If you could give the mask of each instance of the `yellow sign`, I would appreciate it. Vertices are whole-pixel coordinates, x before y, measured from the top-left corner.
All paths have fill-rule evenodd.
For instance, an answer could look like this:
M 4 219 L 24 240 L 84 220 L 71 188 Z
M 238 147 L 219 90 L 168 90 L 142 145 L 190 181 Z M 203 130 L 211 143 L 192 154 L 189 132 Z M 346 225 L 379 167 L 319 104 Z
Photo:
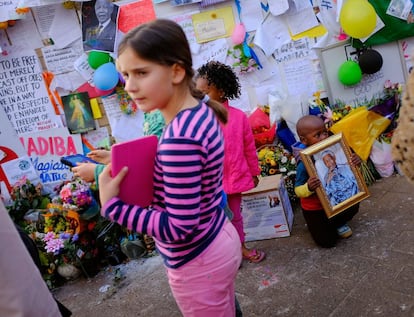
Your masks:
M 232 7 L 229 6 L 214 10 L 207 11 L 192 15 L 193 26 L 194 24 L 195 35 L 198 43 L 202 43 L 210 41 L 221 38 L 229 37 L 232 33 L 235 26 L 233 11 Z

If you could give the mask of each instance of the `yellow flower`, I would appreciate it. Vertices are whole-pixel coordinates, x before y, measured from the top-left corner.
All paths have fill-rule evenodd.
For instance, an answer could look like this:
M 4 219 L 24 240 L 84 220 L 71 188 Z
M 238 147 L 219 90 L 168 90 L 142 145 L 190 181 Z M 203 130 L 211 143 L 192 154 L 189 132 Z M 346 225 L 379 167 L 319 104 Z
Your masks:
M 274 159 L 271 159 L 270 164 L 272 166 L 276 166 L 276 163 Z
M 269 168 L 269 175 L 272 175 L 276 173 L 276 169 L 271 168 L 270 170 Z
M 265 157 L 267 150 L 266 148 L 262 149 L 258 152 L 258 159 L 261 160 L 264 158 L 265 158 Z

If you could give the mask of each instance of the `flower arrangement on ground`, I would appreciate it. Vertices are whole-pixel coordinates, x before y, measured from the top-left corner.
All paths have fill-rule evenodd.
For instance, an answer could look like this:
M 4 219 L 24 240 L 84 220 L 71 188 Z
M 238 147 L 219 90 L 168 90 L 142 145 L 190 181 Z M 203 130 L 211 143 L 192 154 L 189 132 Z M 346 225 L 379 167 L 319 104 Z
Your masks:
M 58 274 L 62 274 L 59 270 L 60 266 L 72 267 L 72 275 L 66 276 L 62 276 L 67 279 L 75 278 L 82 273 L 87 276 L 95 275 L 98 271 L 99 257 L 99 253 L 96 241 L 96 233 L 94 230 L 96 221 L 87 221 L 80 218 L 79 214 L 75 211 L 67 209 L 61 205 L 52 202 L 41 216 L 42 220 L 38 226 L 37 231 L 32 233 L 38 246 L 43 269 L 43 276 L 49 287 L 53 288 L 63 282 L 59 279 Z M 94 266 L 90 266 L 92 260 Z
M 79 213 L 82 218 L 87 220 L 91 219 L 99 213 L 99 208 L 98 204 L 88 183 L 79 178 L 72 179 L 73 180 L 63 183 L 55 189 L 58 195 L 52 199 L 52 202 L 59 205 L 60 204 L 66 209 L 75 211 Z
M 42 183 L 34 184 L 25 176 L 24 176 L 13 185 L 11 192 L 11 203 L 6 206 L 10 216 L 15 223 L 21 225 L 25 222 L 24 217 L 27 212 L 32 209 L 44 209 L 50 201 L 49 195 L 42 192 Z
M 36 243 L 39 253 L 42 275 L 49 288 L 52 289 L 65 283 L 67 279 L 74 278 L 80 275 L 91 277 L 97 274 L 103 265 L 117 265 L 123 262 L 127 257 L 121 251 L 120 242 L 125 235 L 125 230 L 121 227 L 110 222 L 99 215 L 99 206 L 92 190 L 88 184 L 78 179 L 74 179 L 62 183 L 55 188 L 55 196 L 50 199 L 48 195 L 43 195 L 41 190 L 42 186 L 33 184 L 24 177 L 13 188 L 13 196 L 16 200 L 11 202 L 10 211 L 14 216 L 14 220 L 21 219 L 20 226 Z
M 369 100 L 362 100 L 352 105 L 344 103 L 340 100 L 336 100 L 334 104 L 327 105 L 321 98 L 321 93 L 319 90 L 313 94 L 313 104 L 317 106 L 328 127 L 339 121 L 356 109 L 360 107 L 366 107 L 367 109 L 375 111 L 388 118 L 393 119 L 396 114 L 398 106 L 400 102 L 402 90 L 402 85 L 399 83 L 392 83 L 389 79 L 384 82 L 383 90 L 375 95 Z
M 294 185 L 296 174 L 296 161 L 292 153 L 285 149 L 282 144 L 272 144 L 263 146 L 259 148 L 258 152 L 258 156 L 261 172 L 262 177 L 268 176 L 276 174 L 282 174 L 284 178 L 285 184 L 289 197 L 292 201 L 296 201 L 296 195 L 294 192 Z
M 276 174 L 280 174 L 287 175 L 296 174 L 296 162 L 294 156 L 288 151 L 280 144 L 273 145 L 266 145 L 260 148 L 258 152 L 258 157 L 261 170 L 261 176 L 267 176 Z

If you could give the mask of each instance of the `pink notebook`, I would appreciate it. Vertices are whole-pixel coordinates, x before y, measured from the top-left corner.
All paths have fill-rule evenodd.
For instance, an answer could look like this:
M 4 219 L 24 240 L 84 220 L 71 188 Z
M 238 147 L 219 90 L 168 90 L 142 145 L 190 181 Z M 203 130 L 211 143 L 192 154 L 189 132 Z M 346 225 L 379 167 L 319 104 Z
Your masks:
M 153 199 L 153 186 L 154 164 L 156 155 L 158 140 L 156 136 L 152 135 L 120 143 L 113 145 L 111 151 L 112 175 L 117 175 L 123 166 L 128 166 L 128 173 L 122 181 L 120 185 L 120 191 L 119 196 L 125 203 L 138 205 L 144 207 L 150 205 Z

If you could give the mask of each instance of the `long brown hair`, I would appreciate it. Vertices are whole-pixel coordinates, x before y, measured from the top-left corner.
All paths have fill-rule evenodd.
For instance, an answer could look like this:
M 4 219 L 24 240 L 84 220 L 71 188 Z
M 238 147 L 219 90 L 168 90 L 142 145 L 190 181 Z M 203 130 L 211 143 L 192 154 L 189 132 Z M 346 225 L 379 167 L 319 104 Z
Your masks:
M 194 71 L 192 67 L 192 58 L 190 48 L 185 34 L 181 27 L 173 21 L 165 19 L 157 19 L 147 23 L 142 24 L 131 30 L 124 36 L 119 45 L 118 50 L 118 56 L 128 47 L 133 49 L 140 58 L 162 65 L 171 66 L 177 63 L 184 68 L 186 73 L 186 80 L 193 97 L 201 100 L 204 96 L 200 91 L 196 89 L 193 81 Z M 206 104 L 212 108 L 219 120 L 225 124 L 227 121 L 227 111 L 224 106 L 217 102 L 210 100 Z

